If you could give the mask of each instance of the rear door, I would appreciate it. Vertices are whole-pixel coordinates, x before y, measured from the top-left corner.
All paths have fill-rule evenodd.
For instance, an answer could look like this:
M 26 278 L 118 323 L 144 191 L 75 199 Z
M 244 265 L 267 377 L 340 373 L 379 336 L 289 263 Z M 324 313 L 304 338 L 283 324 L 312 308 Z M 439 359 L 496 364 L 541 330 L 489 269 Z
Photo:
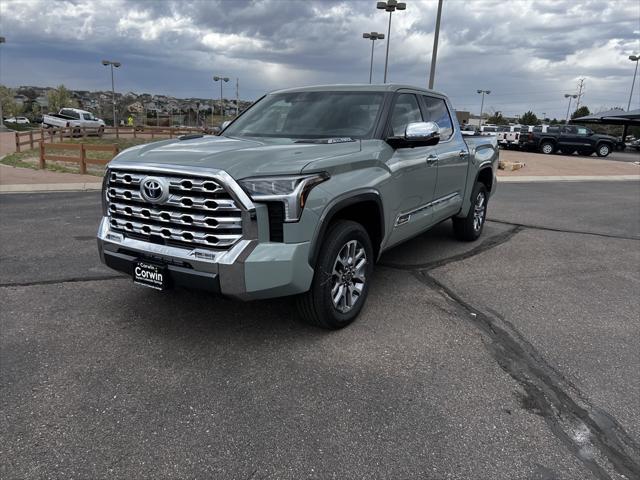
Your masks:
M 423 146 L 411 148 L 396 148 L 387 164 L 394 178 L 393 183 L 395 190 L 391 200 L 395 218 L 394 227 L 389 239 L 389 246 L 418 234 L 432 224 L 433 220 L 431 205 L 436 184 L 437 168 L 437 146 Z M 424 121 L 418 96 L 413 93 L 400 91 L 396 94 L 390 113 L 386 136 L 403 136 L 407 125 L 411 123 Z
M 462 137 L 461 133 L 455 127 L 450 110 L 445 99 L 434 95 L 422 95 L 425 120 L 437 123 L 440 128 L 440 142 L 436 145 L 438 161 L 437 166 L 437 180 L 432 201 L 433 220 L 436 222 L 455 214 L 461 207 L 466 185 L 469 156 L 468 148 Z

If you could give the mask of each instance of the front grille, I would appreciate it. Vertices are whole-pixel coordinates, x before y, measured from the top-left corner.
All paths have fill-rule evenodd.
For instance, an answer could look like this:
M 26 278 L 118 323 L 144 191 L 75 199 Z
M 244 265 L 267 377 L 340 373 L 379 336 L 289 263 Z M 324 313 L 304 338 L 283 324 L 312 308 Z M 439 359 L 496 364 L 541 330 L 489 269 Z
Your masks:
M 242 238 L 242 211 L 221 182 L 210 178 L 193 176 L 134 172 L 117 170 L 109 173 L 107 186 L 108 214 L 111 228 L 131 238 L 167 245 L 185 246 L 192 248 L 200 246 L 216 249 L 228 249 Z M 168 182 L 169 194 L 165 201 L 156 204 L 148 202 L 142 195 L 140 189 L 141 183 L 148 175 Z

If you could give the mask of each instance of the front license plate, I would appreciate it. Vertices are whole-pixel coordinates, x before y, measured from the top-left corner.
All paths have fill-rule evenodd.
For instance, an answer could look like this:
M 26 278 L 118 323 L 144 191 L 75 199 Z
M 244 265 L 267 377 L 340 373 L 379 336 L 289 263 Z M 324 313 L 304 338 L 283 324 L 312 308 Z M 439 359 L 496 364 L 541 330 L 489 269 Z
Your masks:
M 134 283 L 159 290 L 163 290 L 167 288 L 168 284 L 168 274 L 166 266 L 145 262 L 147 261 L 139 261 L 135 263 L 133 279 Z

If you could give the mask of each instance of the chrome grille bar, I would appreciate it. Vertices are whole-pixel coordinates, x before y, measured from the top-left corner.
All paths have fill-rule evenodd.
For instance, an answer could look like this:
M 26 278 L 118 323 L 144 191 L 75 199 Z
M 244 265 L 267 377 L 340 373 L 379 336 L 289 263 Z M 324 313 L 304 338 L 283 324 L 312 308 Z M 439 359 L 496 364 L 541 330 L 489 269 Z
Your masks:
M 204 246 L 217 249 L 228 249 L 243 238 L 242 210 L 223 182 L 226 177 L 222 176 L 211 178 L 204 176 L 176 174 L 163 169 L 156 172 L 152 170 L 143 172 L 124 169 L 110 170 L 107 185 L 107 212 L 111 229 L 136 238 L 145 237 L 150 241 L 156 242 L 164 240 L 170 243 L 178 243 L 193 246 Z M 150 203 L 142 195 L 140 189 L 143 182 L 147 177 L 160 178 L 168 188 L 168 196 L 163 203 Z

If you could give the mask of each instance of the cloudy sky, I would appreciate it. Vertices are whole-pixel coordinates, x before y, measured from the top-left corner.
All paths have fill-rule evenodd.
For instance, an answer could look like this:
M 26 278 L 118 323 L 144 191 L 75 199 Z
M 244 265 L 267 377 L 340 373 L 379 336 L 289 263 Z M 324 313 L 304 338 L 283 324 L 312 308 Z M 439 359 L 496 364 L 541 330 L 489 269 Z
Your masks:
M 219 95 L 211 77 L 216 73 L 240 79 L 240 98 L 253 100 L 268 90 L 310 84 L 368 82 L 371 42 L 362 38 L 363 31 L 386 31 L 388 14 L 375 8 L 376 1 L 248 0 L 200 1 L 140 0 L 0 0 L 0 35 L 7 37 L 1 53 L 0 82 L 9 86 L 28 85 L 53 86 L 62 83 L 71 88 L 94 90 L 111 88 L 107 69 L 99 63 L 104 58 L 120 61 L 123 65 L 116 73 L 116 90 L 165 94 L 183 97 L 210 97 Z M 567 109 L 563 93 L 576 93 L 578 78 L 586 78 L 583 102 L 593 110 L 627 105 L 635 65 L 627 57 L 640 52 L 640 0 L 444 0 L 435 88 L 449 94 L 457 110 L 479 111 L 478 89 L 492 90 L 485 103 L 488 108 L 514 115 L 531 109 L 537 114 L 563 118 Z M 406 0 L 407 11 L 393 13 L 389 73 L 390 81 L 425 86 L 427 81 L 432 47 L 437 0 Z M 382 82 L 385 41 L 376 42 L 374 81 Z M 636 88 L 632 104 L 640 108 L 640 88 Z M 226 96 L 234 96 L 232 84 L 226 84 Z

